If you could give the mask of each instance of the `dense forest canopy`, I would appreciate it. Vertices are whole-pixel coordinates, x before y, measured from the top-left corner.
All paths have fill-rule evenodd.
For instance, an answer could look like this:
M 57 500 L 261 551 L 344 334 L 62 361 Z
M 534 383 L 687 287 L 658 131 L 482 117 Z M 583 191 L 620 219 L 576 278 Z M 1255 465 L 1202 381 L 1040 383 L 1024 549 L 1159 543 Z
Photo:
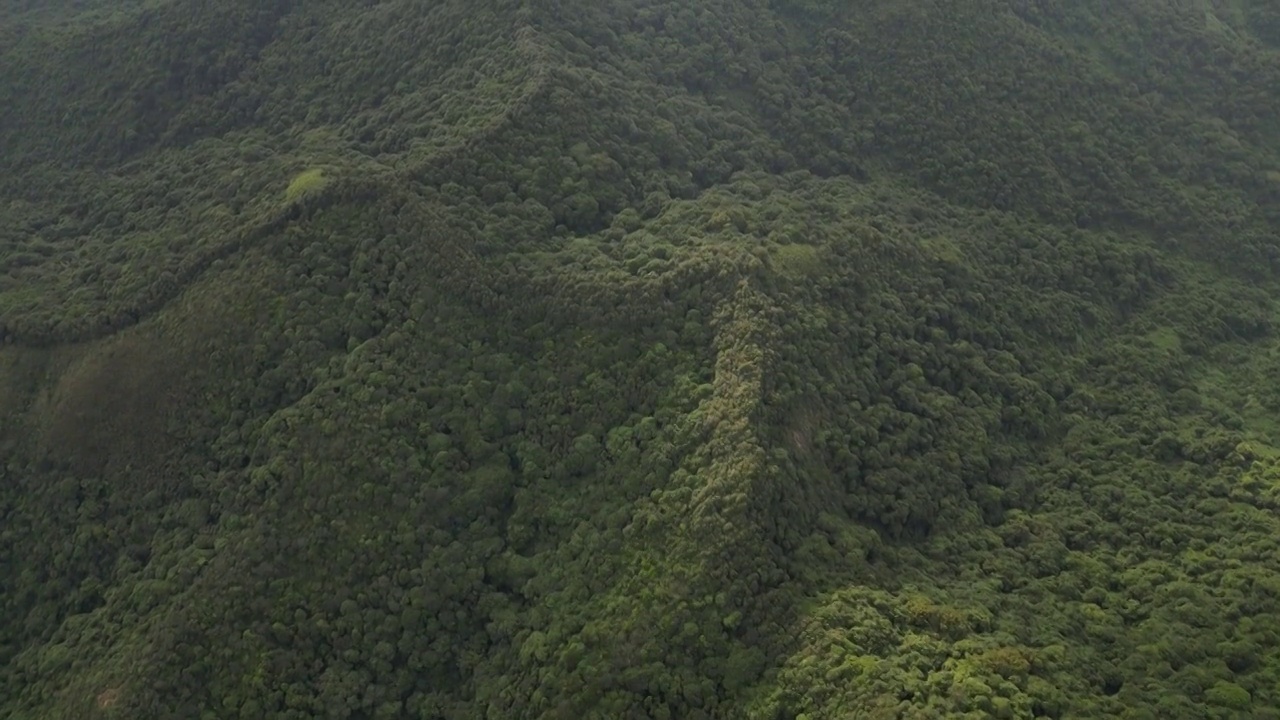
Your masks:
M 0 5 L 0 604 L 0 716 L 19 718 L 546 718 L 1280 718 L 1280 95 L 1280 7 L 1264 0 L 867 0 L 438 0 L 208 0 L 8 0 Z

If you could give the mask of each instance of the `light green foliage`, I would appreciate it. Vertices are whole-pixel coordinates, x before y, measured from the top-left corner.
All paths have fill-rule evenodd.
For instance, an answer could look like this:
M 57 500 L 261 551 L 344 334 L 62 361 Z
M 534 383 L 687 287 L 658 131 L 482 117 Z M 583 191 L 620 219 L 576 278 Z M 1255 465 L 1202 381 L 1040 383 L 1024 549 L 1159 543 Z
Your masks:
M 822 262 L 820 254 L 815 247 L 804 245 L 782 245 L 772 250 L 772 260 L 779 270 L 790 279 L 799 280 L 817 275 L 822 269 Z
M 1251 701 L 1250 693 L 1244 688 L 1234 683 L 1220 681 L 1205 691 L 1205 700 L 1211 704 L 1238 711 L 1248 711 Z
M 286 203 L 291 203 L 320 191 L 329 181 L 321 169 L 313 168 L 300 173 L 293 178 L 285 190 L 284 197 Z
M 0 11 L 0 517 L 0 716 L 87 718 L 848 718 L 1280 717 L 1280 625 L 1280 334 L 1275 240 L 1280 72 L 1272 3 L 677 1 L 533 4 L 219 0 L 207 3 L 50 3 Z

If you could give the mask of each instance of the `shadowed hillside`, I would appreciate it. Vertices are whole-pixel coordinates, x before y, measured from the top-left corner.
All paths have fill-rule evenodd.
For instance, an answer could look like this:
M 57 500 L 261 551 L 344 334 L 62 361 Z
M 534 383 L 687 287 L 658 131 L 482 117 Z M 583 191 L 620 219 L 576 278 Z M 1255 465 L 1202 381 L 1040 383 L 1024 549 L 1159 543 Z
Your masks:
M 1275 394 L 1280 148 L 1280 16 L 1263 2 L 827 2 L 822 0 L 366 3 L 7 3 L 0 17 L 0 487 L 0 715 L 22 718 L 879 718 L 1280 717 L 1280 520 L 1280 395 Z

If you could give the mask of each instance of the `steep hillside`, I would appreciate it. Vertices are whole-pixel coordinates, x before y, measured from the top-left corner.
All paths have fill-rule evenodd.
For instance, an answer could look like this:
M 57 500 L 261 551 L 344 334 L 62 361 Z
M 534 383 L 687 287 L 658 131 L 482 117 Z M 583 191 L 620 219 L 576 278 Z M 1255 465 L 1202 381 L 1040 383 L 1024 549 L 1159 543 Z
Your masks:
M 0 337 L 0 715 L 22 718 L 877 718 L 1280 717 L 1280 397 L 1276 393 L 1280 196 L 1280 49 L 1275 12 L 1262 2 L 757 1 L 218 2 L 8 3 L 0 16 Z

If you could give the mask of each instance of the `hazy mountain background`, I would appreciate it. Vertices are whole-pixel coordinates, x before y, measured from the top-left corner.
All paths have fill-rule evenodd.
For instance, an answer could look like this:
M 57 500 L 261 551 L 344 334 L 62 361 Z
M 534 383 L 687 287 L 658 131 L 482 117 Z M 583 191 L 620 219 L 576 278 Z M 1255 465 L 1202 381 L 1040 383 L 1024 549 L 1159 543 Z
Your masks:
M 1280 32 L 1280 7 L 1266 0 L 814 0 L 2 1 L 0 28 L 0 716 L 16 718 L 566 718 L 1280 718 Z

